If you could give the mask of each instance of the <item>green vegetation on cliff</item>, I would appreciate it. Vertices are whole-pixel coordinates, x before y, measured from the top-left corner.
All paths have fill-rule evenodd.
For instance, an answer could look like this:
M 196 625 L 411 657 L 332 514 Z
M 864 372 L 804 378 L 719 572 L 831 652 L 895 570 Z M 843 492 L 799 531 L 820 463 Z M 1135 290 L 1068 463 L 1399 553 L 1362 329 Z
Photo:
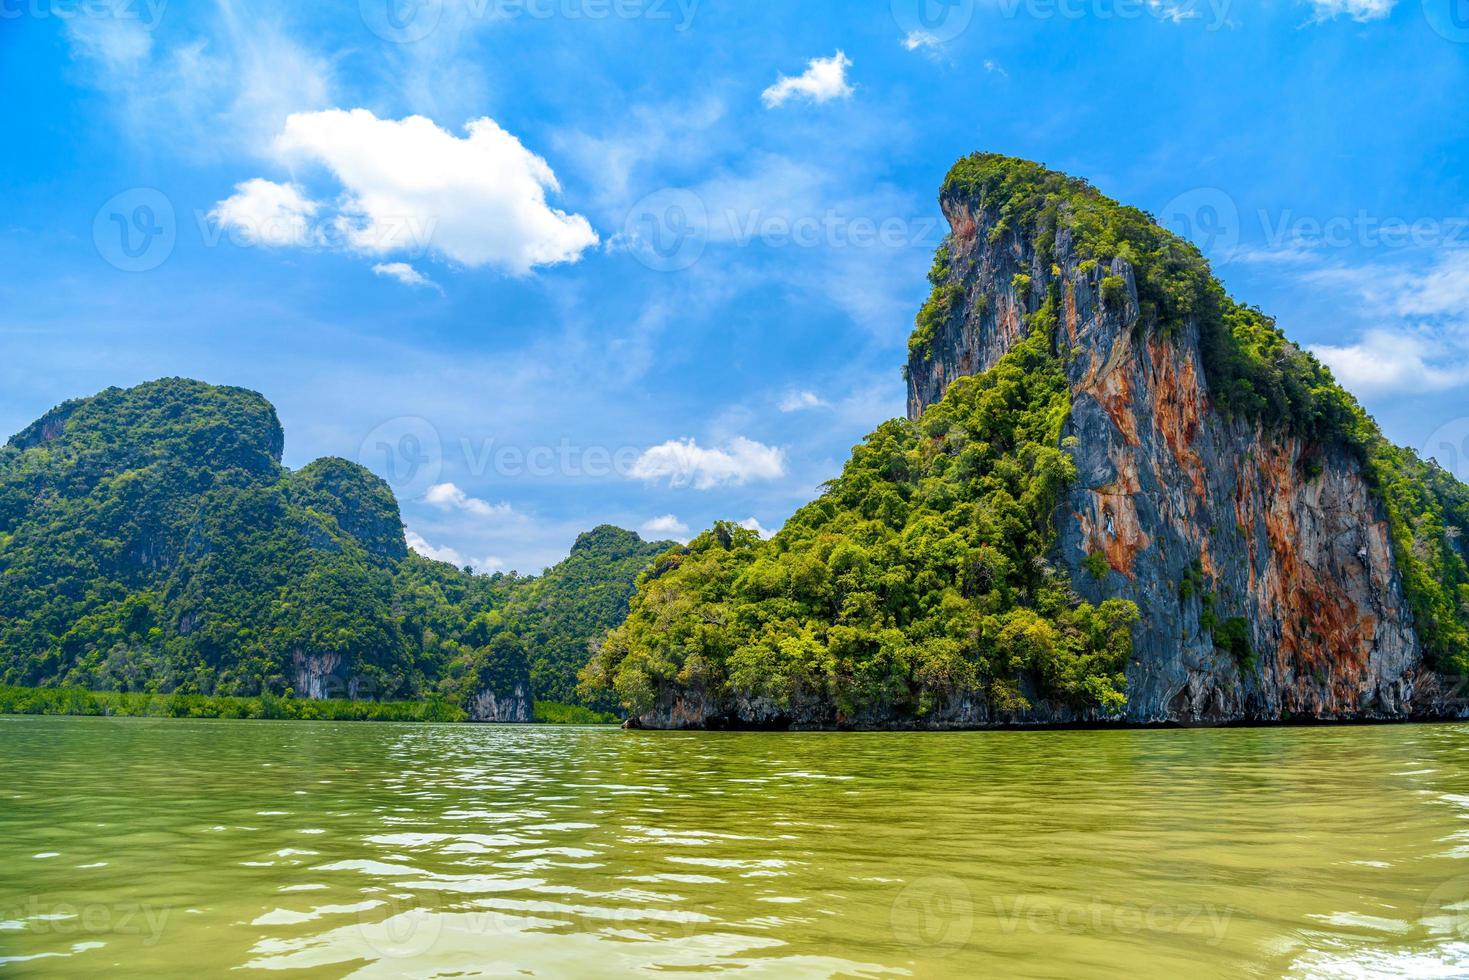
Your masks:
M 1389 518 L 1395 554 L 1420 638 L 1440 670 L 1469 673 L 1469 566 L 1459 530 L 1469 521 L 1469 490 L 1436 465 L 1390 444 L 1367 413 L 1318 360 L 1285 338 L 1272 318 L 1229 297 L 1196 246 L 1160 227 L 1148 213 L 1109 199 L 1086 182 L 1017 158 L 982 152 L 960 160 L 949 172 L 941 191 L 944 200 L 962 201 L 989 220 L 988 234 L 996 241 L 1012 231 L 1034 242 L 1043 268 L 1051 268 L 1058 231 L 1069 234 L 1079 267 L 1085 272 L 1120 258 L 1129 264 L 1136 284 L 1140 327 L 1176 337 L 1189 323 L 1195 325 L 1210 398 L 1218 411 L 1229 417 L 1280 429 L 1312 443 L 1345 445 L 1357 455 Z M 934 292 L 919 319 L 914 349 L 924 355 L 936 332 L 935 316 L 957 309 L 953 296 L 965 270 L 951 268 L 947 255 L 935 263 Z M 1108 307 L 1119 301 L 1120 277 L 1107 275 L 1101 285 Z
M 967 698 L 986 698 L 1001 715 L 1028 709 L 1028 692 L 1113 714 L 1125 704 L 1123 673 L 1137 608 L 1115 599 L 1094 607 L 1076 598 L 1065 575 L 1046 563 L 1054 542 L 1053 516 L 1061 490 L 1075 478 L 1074 464 L 1059 442 L 1071 402 L 1062 367 L 1052 348 L 1055 296 L 1034 317 L 1030 335 L 983 375 L 959 379 L 918 422 L 886 422 L 855 449 L 841 476 L 769 541 L 726 523 L 665 554 L 640 582 L 627 623 L 613 631 L 584 675 L 587 689 L 612 689 L 636 714 L 652 710 L 663 699 L 692 694 L 749 723 L 882 723 L 921 718 Z
M 444 697 L 456 705 L 484 691 L 507 697 L 519 688 L 552 701 L 572 701 L 575 667 L 586 660 L 588 644 L 620 619 L 637 575 L 667 544 L 647 544 L 630 532 L 604 527 L 583 535 L 571 557 L 542 578 L 476 575 L 409 553 L 396 501 L 387 484 L 350 461 L 323 458 L 293 473 L 279 464 L 284 437 L 273 408 L 258 393 L 182 379 L 169 379 L 64 403 L 0 447 L 0 682 L 18 685 L 215 696 L 307 695 L 388 701 Z M 542 677 L 546 691 L 534 688 L 531 675 Z

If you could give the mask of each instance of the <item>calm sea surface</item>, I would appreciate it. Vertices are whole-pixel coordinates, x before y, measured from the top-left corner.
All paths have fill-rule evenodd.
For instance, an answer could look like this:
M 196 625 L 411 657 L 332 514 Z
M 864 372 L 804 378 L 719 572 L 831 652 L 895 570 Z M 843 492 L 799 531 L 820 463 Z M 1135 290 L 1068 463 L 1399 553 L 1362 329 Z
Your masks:
M 1469 725 L 1302 729 L 928 734 L 678 734 L 586 729 L 0 717 L 0 975 L 295 973 L 306 976 L 590 976 L 727 972 L 750 976 L 1469 976 Z

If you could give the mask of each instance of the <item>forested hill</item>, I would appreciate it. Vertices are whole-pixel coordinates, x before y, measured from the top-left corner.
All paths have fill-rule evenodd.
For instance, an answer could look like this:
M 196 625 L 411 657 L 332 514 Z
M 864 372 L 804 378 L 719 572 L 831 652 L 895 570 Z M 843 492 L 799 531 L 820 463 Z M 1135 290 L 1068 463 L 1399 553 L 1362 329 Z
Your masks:
M 644 542 L 634 533 L 604 526 L 581 536 L 571 556 L 541 578 L 473 574 L 409 552 L 397 503 L 387 484 L 354 462 L 326 457 L 294 472 L 282 466 L 283 433 L 273 407 L 259 393 L 184 379 L 166 379 L 64 403 L 0 447 L 0 680 L 11 684 L 241 695 L 294 691 L 297 696 L 409 699 L 443 695 L 480 717 L 528 721 L 531 697 L 567 699 L 590 641 L 621 620 L 637 574 L 670 544 Z

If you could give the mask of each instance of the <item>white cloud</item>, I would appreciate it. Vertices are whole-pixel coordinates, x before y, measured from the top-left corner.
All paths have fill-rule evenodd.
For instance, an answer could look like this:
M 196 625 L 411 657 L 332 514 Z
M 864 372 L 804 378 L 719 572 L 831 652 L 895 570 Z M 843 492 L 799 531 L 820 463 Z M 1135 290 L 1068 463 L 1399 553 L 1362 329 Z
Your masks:
M 671 513 L 653 518 L 643 523 L 640 528 L 644 535 L 654 538 L 675 538 L 679 540 L 684 540 L 690 527 Z
M 1446 390 L 1469 382 L 1469 362 L 1451 366 L 1435 366 L 1429 360 L 1446 354 L 1439 345 L 1409 333 L 1378 329 L 1368 331 L 1358 343 L 1343 346 L 1311 345 L 1310 351 L 1330 367 L 1337 378 L 1348 390 L 1361 394 L 1372 394 Z
M 732 483 L 739 485 L 751 480 L 767 480 L 779 478 L 785 474 L 785 460 L 783 451 L 740 436 L 732 439 L 724 449 L 708 449 L 700 447 L 694 439 L 672 440 L 646 450 L 633 464 L 629 474 L 636 478 L 648 480 L 668 479 L 671 486 L 692 486 L 697 489 L 706 490 L 718 485 Z
M 642 186 L 633 194 L 635 178 L 659 179 L 654 172 L 672 159 L 696 172 L 712 167 L 723 148 L 714 135 L 729 133 L 725 101 L 715 95 L 704 93 L 696 101 L 633 105 L 603 121 L 606 130 L 597 134 L 562 129 L 552 134 L 553 144 L 559 156 L 607 211 L 608 219 L 617 224 L 625 219 L 627 207 L 654 187 Z
M 922 49 L 937 48 L 943 43 L 933 34 L 922 30 L 913 30 L 903 40 L 902 44 L 906 50 L 911 51 Z
M 247 142 L 250 149 L 261 155 L 269 155 L 271 140 L 294 113 L 332 106 L 333 74 L 331 61 L 296 42 L 283 25 L 270 23 L 268 18 L 251 9 L 237 15 L 232 2 L 221 2 L 220 9 L 230 42 L 226 90 L 234 98 L 223 117 L 225 124 Z
M 839 49 L 831 58 L 816 58 L 809 61 L 807 70 L 799 76 L 791 77 L 781 75 L 776 82 L 762 92 L 762 101 L 767 108 L 774 108 L 782 105 L 793 98 L 800 97 L 819 104 L 838 98 L 848 98 L 854 90 L 846 79 L 846 71 L 853 63 Z
M 1407 317 L 1448 318 L 1462 325 L 1469 319 L 1469 249 L 1441 253 L 1435 266 L 1425 272 L 1410 272 L 1401 274 L 1391 281 L 1389 285 L 1398 312 Z
M 988 59 L 983 62 L 983 66 L 987 72 L 994 73 L 1006 78 L 1009 77 L 1008 71 L 996 61 Z
M 292 113 L 273 146 L 282 158 L 311 160 L 327 167 L 345 189 L 338 226 L 350 247 L 372 254 L 430 249 L 466 266 L 491 266 L 521 276 L 540 266 L 576 261 L 584 250 L 597 244 L 598 237 L 584 217 L 549 207 L 545 194 L 560 187 L 550 166 L 489 117 L 468 122 L 465 137 L 457 137 L 421 115 L 398 120 L 380 119 L 368 109 Z
M 333 61 L 299 44 L 279 16 L 256 6 L 240 14 L 231 0 L 221 0 L 203 9 L 199 34 L 169 43 L 164 38 L 180 37 L 180 31 L 157 31 L 168 0 L 101 0 L 109 9 L 102 14 L 82 12 L 65 18 L 66 32 L 74 58 L 85 68 L 89 82 L 111 99 L 131 136 L 154 145 L 159 132 L 168 132 L 169 149 L 211 160 L 240 153 L 269 156 L 271 141 L 290 113 L 332 106 Z
M 412 266 L 404 262 L 377 263 L 371 268 L 375 274 L 392 278 L 405 285 L 413 287 L 426 287 L 436 289 L 442 294 L 442 290 L 437 283 L 425 276 Z
M 247 243 L 272 247 L 303 247 L 317 243 L 312 226 L 312 219 L 319 209 L 319 204 L 305 197 L 300 188 L 291 183 L 281 184 L 256 177 L 236 185 L 234 194 L 217 204 L 208 216 L 225 230 L 237 232 Z
M 493 556 L 477 559 L 466 557 L 452 547 L 437 547 L 432 545 L 412 530 L 407 530 L 406 539 L 409 548 L 426 558 L 437 561 L 448 563 L 461 568 L 468 566 L 482 572 L 503 570 L 505 566 L 502 560 Z
M 1301 280 L 1330 294 L 1352 296 L 1366 328 L 1352 343 L 1311 345 L 1310 350 L 1326 363 L 1348 389 L 1363 395 L 1439 391 L 1469 385 L 1469 249 L 1442 250 L 1426 269 L 1390 263 L 1339 264 L 1309 269 L 1301 275 Z M 1316 256 L 1286 251 L 1281 261 L 1310 263 Z
M 1177 24 L 1201 17 L 1201 12 L 1196 9 L 1194 0 L 1184 0 L 1180 2 L 1176 0 L 1147 0 L 1147 6 L 1154 16 L 1161 20 Z
M 1315 15 L 1313 19 L 1317 21 L 1330 20 L 1343 15 L 1361 23 L 1387 18 L 1396 4 L 1397 0 L 1309 0 Z
M 441 510 L 455 510 L 483 517 L 508 515 L 511 511 L 510 505 L 503 503 L 493 505 L 481 499 L 472 497 L 451 482 L 431 486 L 425 496 L 425 502 Z
M 116 16 L 123 11 L 115 10 L 106 15 L 86 15 L 69 17 L 65 21 L 65 30 L 69 41 L 78 55 L 94 60 L 109 71 L 127 70 L 147 60 L 152 53 L 152 33 L 148 22 L 138 17 Z
M 1433 323 L 1455 328 L 1454 332 L 1463 335 L 1460 328 L 1469 327 L 1469 249 L 1453 249 L 1439 253 L 1433 265 L 1424 272 L 1385 264 L 1372 264 L 1363 266 L 1337 265 L 1309 271 L 1303 277 L 1308 283 L 1336 290 L 1349 290 L 1359 295 L 1368 309 L 1375 314 Z
M 827 403 L 811 391 L 803 390 L 789 392 L 784 396 L 779 404 L 780 412 L 788 413 L 817 408 L 827 407 Z
M 773 534 L 762 526 L 756 518 L 753 516 L 739 522 L 739 526 L 754 531 L 763 539 L 769 539 Z

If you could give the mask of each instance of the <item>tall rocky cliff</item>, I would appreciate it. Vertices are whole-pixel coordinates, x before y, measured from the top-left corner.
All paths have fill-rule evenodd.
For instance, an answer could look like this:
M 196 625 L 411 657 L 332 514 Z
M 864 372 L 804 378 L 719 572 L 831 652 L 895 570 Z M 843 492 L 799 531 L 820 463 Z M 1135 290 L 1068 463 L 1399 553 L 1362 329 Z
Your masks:
M 636 725 L 647 727 L 956 727 L 1001 725 L 1401 719 L 1466 715 L 1459 679 L 1469 673 L 1469 486 L 1386 440 L 1362 407 L 1262 312 L 1230 299 L 1197 249 L 1082 181 L 1017 158 L 978 153 L 955 164 L 939 197 L 951 229 L 929 275 L 934 290 L 918 315 L 907 367 L 909 418 L 883 424 L 856 448 L 841 474 L 766 543 L 724 524 L 665 556 L 641 581 L 627 623 L 610 634 L 584 675 L 587 686 L 616 691 Z
M 1077 591 L 1088 598 L 1121 597 L 1137 603 L 1140 616 L 1127 669 L 1127 719 L 1134 722 L 1312 719 L 1384 719 L 1460 713 L 1451 685 L 1427 665 L 1396 559 L 1387 513 L 1359 451 L 1341 440 L 1306 438 L 1281 425 L 1220 410 L 1209 388 L 1199 314 L 1186 314 L 1165 330 L 1140 296 L 1137 268 L 1122 256 L 1099 262 L 1079 255 L 1076 232 L 1064 222 L 1036 225 L 1006 215 L 965 189 L 950 186 L 940 201 L 949 225 L 947 286 L 953 300 L 907 364 L 909 416 L 916 419 L 959 377 L 986 371 L 1027 332 L 1026 319 L 1054 287 L 1062 300 L 1057 344 L 1065 356 L 1072 411 L 1064 432 L 1079 473 L 1056 514 L 1057 552 Z M 1238 646 L 1251 654 L 1241 659 L 1219 640 L 1220 628 L 1234 620 Z

